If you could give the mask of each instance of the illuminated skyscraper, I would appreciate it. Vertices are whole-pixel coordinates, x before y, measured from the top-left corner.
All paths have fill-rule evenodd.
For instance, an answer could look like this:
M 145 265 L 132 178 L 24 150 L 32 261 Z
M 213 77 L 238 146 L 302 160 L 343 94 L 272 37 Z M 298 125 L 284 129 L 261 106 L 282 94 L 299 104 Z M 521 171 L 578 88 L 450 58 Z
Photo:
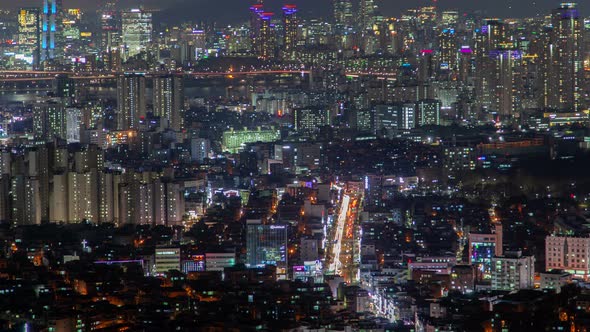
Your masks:
M 111 36 L 114 33 L 118 33 L 120 29 L 120 18 L 115 8 L 115 1 L 107 1 L 103 7 L 100 13 L 101 44 L 101 50 L 105 51 L 110 46 Z
M 124 59 L 131 57 L 145 51 L 152 40 L 152 13 L 144 11 L 140 9 L 130 9 L 132 10 L 122 12 L 121 21 L 122 19 L 122 41 L 125 48 L 125 52 Z
M 457 40 L 454 28 L 446 28 L 441 31 L 438 37 L 439 37 L 440 59 L 440 69 L 445 70 L 455 70 L 457 67 Z
M 120 47 L 122 43 L 121 36 L 121 15 L 116 9 L 116 0 L 111 0 L 106 2 L 99 14 L 100 16 L 100 47 L 102 60 L 105 65 L 106 69 L 114 70 L 118 70 L 120 66 L 121 55 L 120 52 Z
M 544 59 L 545 64 L 544 81 L 545 86 L 544 89 L 545 96 L 544 101 L 544 107 L 553 109 L 573 111 L 578 111 L 582 108 L 581 101 L 581 77 L 583 68 L 582 57 L 582 21 L 576 5 L 576 3 L 562 3 L 558 9 L 553 10 L 551 17 L 551 21 L 552 29 L 549 34 L 550 42 L 545 51 Z
M 353 26 L 354 19 L 353 16 L 353 8 L 351 0 L 333 0 L 334 19 L 337 30 L 344 30 Z
M 18 15 L 18 39 L 19 51 L 27 58 L 29 62 L 35 66 L 39 65 L 40 55 L 41 29 L 41 21 L 40 10 L 37 8 L 20 8 Z
M 496 74 L 497 62 L 496 64 L 497 56 L 491 56 L 493 51 L 502 50 L 506 44 L 506 27 L 504 23 L 498 19 L 487 19 L 484 25 L 476 31 L 475 46 L 473 50 L 475 59 L 475 90 L 478 105 L 481 110 L 488 110 L 493 107 L 495 86 L 493 86 Z
M 44 0 L 43 5 L 42 39 L 41 44 L 41 61 L 50 60 L 55 58 L 57 39 L 60 26 L 58 19 L 59 14 L 62 7 L 61 4 L 61 0 Z
M 360 16 L 359 27 L 361 31 L 368 30 L 372 30 L 375 19 L 375 15 L 377 14 L 377 6 L 374 0 L 360 0 Z
M 127 73 L 117 78 L 117 102 L 118 107 L 117 122 L 117 130 L 137 129 L 141 121 L 145 118 L 146 112 L 146 81 L 144 74 L 137 73 Z
M 499 19 L 495 18 L 485 19 L 485 24 L 480 28 L 482 29 L 477 29 L 475 53 L 479 54 L 483 55 L 493 49 L 497 49 L 507 40 L 506 25 Z
M 260 36 L 259 34 L 260 41 L 259 46 L 260 44 L 259 54 L 258 52 L 259 57 L 266 59 L 274 57 L 275 53 L 275 35 L 274 26 L 271 21 L 275 13 L 269 12 L 263 12 L 259 14 L 260 18 Z
M 517 72 L 517 68 L 520 64 L 522 57 L 521 51 L 517 50 L 510 50 L 498 49 L 490 52 L 490 59 L 494 65 L 489 73 L 489 78 L 491 85 L 491 104 L 490 108 L 501 116 L 508 117 L 514 115 L 515 112 L 519 111 L 519 98 L 516 89 L 516 85 L 515 76 Z
M 258 3 L 250 7 L 251 14 L 250 23 L 250 34 L 252 49 L 252 53 L 259 54 L 261 47 L 261 35 L 260 37 L 261 32 L 262 20 L 260 14 L 264 12 L 262 4 Z
M 297 11 L 297 7 L 294 5 L 287 4 L 283 6 L 283 47 L 283 51 L 284 57 L 289 59 L 293 59 L 297 44 L 298 28 Z
M 183 127 L 184 101 L 184 88 L 182 78 L 181 76 L 167 75 L 155 77 L 153 81 L 153 111 L 154 115 L 167 120 L 170 128 L 176 131 L 181 131 Z

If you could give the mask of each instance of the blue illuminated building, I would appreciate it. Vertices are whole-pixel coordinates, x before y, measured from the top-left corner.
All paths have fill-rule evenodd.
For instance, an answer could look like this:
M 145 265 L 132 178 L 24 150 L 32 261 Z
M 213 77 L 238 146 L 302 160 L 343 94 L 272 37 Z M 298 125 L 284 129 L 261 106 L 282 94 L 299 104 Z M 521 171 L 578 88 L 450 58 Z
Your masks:
M 56 40 L 56 36 L 58 28 L 58 14 L 61 7 L 61 0 L 44 0 L 43 5 L 43 15 L 41 49 L 41 61 L 49 60 L 55 58 Z

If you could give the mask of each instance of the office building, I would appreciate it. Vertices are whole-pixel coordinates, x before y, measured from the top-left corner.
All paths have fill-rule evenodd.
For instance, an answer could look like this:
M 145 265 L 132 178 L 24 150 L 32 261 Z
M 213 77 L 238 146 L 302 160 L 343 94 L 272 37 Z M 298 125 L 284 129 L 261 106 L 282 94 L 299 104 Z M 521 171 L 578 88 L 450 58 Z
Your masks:
M 205 271 L 216 271 L 223 272 L 224 268 L 233 267 L 236 263 L 236 254 L 233 252 L 223 252 L 219 253 L 215 252 L 208 253 L 205 253 Z
M 115 34 L 116 35 L 120 35 L 120 26 L 121 20 L 120 16 L 115 7 L 115 3 L 112 1 L 107 1 L 103 7 L 100 13 L 100 26 L 101 38 L 100 47 L 103 52 L 109 52 L 112 48 L 118 46 L 113 44 Z
M 17 41 L 18 43 L 20 56 L 34 67 L 38 66 L 40 62 L 41 30 L 41 16 L 39 8 L 21 8 L 18 13 L 18 37 Z
M 475 269 L 473 265 L 456 265 L 451 268 L 451 275 L 450 273 L 451 281 L 451 290 L 457 291 L 466 294 L 472 293 L 475 289 L 476 273 Z
M 152 13 L 139 9 L 132 9 L 127 11 L 123 11 L 121 15 L 122 29 L 122 33 L 121 33 L 124 50 L 124 54 L 123 58 L 127 59 L 145 51 L 152 40 Z
M 454 28 L 444 28 L 440 33 L 438 37 L 439 39 L 439 50 L 440 48 L 439 57 L 439 66 L 440 70 L 448 70 L 453 71 L 457 69 L 458 57 L 457 37 Z
M 547 271 L 558 270 L 562 270 L 569 273 L 573 276 L 579 278 L 588 279 L 590 268 L 590 238 L 584 237 L 578 237 L 558 236 L 552 235 L 545 238 L 545 257 L 546 264 L 545 268 Z
M 330 125 L 331 121 L 329 109 L 321 108 L 304 108 L 294 110 L 293 115 L 294 127 L 296 131 L 304 133 L 311 133 L 318 132 L 321 127 L 325 126 Z
M 384 130 L 388 132 L 393 130 L 404 129 L 411 129 L 415 127 L 415 115 L 416 105 L 412 103 L 393 103 L 395 104 L 379 105 L 375 106 L 375 114 L 377 126 L 377 132 Z
M 364 133 L 369 133 L 374 134 L 376 126 L 375 111 L 374 109 L 354 109 L 351 113 L 352 118 L 351 121 L 351 126 L 358 131 Z
M 146 111 L 146 79 L 144 74 L 140 73 L 126 73 L 117 77 L 117 105 L 118 109 L 117 114 L 117 130 L 139 129 L 140 122 L 145 121 Z
M 241 131 L 234 131 L 233 129 L 229 131 L 224 131 L 222 139 L 222 150 L 234 153 L 238 152 L 241 149 L 248 143 L 261 142 L 274 142 L 280 138 L 280 131 L 273 129 L 265 129 L 257 128 L 259 129 L 251 130 L 245 129 Z
M 300 260 L 305 262 L 306 261 L 315 261 L 319 259 L 319 251 L 320 247 L 318 239 L 314 238 L 302 238 L 300 241 Z
M 41 61 L 52 60 L 56 57 L 56 50 L 59 50 L 58 45 L 59 34 L 61 31 L 60 12 L 62 9 L 62 4 L 61 0 L 43 0 L 43 10 L 41 50 Z
M 566 272 L 558 270 L 552 270 L 554 271 L 542 272 L 540 274 L 540 283 L 539 288 L 544 289 L 550 289 L 555 290 L 556 293 L 560 293 L 562 288 L 572 282 L 572 275 Z
M 362 31 L 372 30 L 375 22 L 375 17 L 377 14 L 378 8 L 375 0 L 361 0 L 359 4 L 360 8 L 359 26 L 359 30 Z
M 346 30 L 350 28 L 354 25 L 353 7 L 352 0 L 334 0 L 334 4 L 333 11 L 335 25 L 338 31 L 342 31 Z
M 251 268 L 260 267 L 267 265 L 274 265 L 277 269 L 277 278 L 282 279 L 287 277 L 288 260 L 287 241 L 287 226 L 278 224 L 270 225 L 265 225 L 253 222 L 247 224 L 247 251 L 246 266 Z
M 441 17 L 441 23 L 445 26 L 454 26 L 457 24 L 459 17 L 459 12 L 456 10 L 446 10 L 442 12 Z
M 181 253 L 180 248 L 174 247 L 157 247 L 155 250 L 155 263 L 153 271 L 154 275 L 163 275 L 167 273 L 171 270 L 176 270 L 180 271 L 180 255 Z
M 492 259 L 497 256 L 502 256 L 503 251 L 502 244 L 503 246 L 502 235 L 502 225 L 496 223 L 494 233 L 485 234 L 469 233 L 469 264 L 475 265 L 477 272 L 477 279 L 489 279 L 491 278 L 493 266 Z
M 440 125 L 440 121 L 441 103 L 439 100 L 426 99 L 418 101 L 416 113 L 417 113 L 417 126 L 436 125 Z

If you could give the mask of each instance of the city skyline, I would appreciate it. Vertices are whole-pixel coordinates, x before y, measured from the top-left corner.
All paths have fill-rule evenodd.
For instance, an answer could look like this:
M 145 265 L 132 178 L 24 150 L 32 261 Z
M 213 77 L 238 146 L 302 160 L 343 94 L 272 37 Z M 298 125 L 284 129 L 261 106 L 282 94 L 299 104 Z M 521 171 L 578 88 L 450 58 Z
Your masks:
M 545 14 L 559 3 L 559 1 L 547 0 L 527 0 L 523 1 L 509 0 L 500 0 L 492 3 L 482 0 L 419 0 L 411 3 L 383 1 L 379 3 L 382 14 L 388 16 L 397 16 L 407 9 L 418 6 L 434 5 L 444 9 L 458 9 L 462 11 L 474 11 L 478 10 L 491 17 L 496 16 L 504 18 L 514 18 L 536 16 Z M 206 0 L 173 0 L 169 1 L 153 0 L 136 1 L 132 0 L 120 0 L 118 5 L 122 8 L 132 8 L 144 5 L 149 8 L 158 8 L 163 9 L 168 13 L 179 15 L 186 19 L 208 19 L 217 20 L 226 23 L 241 19 L 248 19 L 243 14 L 243 9 L 247 9 L 252 3 L 242 0 L 222 0 L 214 2 Z M 331 2 L 326 0 L 320 2 L 309 0 L 295 0 L 293 1 L 266 1 L 265 6 L 278 13 L 283 4 L 288 3 L 296 4 L 300 9 L 303 15 L 311 17 L 331 17 Z M 87 8 L 96 9 L 100 6 L 100 2 L 88 0 L 64 0 L 64 7 L 69 8 Z M 6 4 L 7 8 L 13 8 L 35 6 L 40 6 L 38 0 L 23 0 L 18 2 Z M 589 15 L 590 5 L 580 1 L 579 7 L 583 15 Z M 228 14 L 227 8 L 236 8 Z
M 590 20 L 587 3 L 510 1 L 454 1 L 302 0 L 136 1 L 114 0 L 89 1 L 37 0 L 12 9 L 0 8 L 0 330 L 9 332 L 172 331 L 322 331 L 427 332 L 590 331 Z

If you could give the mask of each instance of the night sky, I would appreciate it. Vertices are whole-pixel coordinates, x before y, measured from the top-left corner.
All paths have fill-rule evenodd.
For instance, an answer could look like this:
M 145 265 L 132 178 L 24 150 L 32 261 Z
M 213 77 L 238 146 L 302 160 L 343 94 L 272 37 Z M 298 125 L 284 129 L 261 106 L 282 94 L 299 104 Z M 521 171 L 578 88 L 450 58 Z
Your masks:
M 120 0 L 121 7 L 133 7 L 143 3 L 149 7 L 158 7 L 166 9 L 165 14 L 183 19 L 197 18 L 209 20 L 213 19 L 226 22 L 242 21 L 246 19 L 247 9 L 254 0 L 159 0 Z M 545 15 L 553 8 L 557 7 L 561 1 L 546 0 L 438 0 L 438 6 L 442 8 L 450 8 L 485 11 L 488 16 L 512 17 L 535 16 L 539 14 Z M 282 3 L 294 3 L 298 5 L 305 16 L 329 16 L 331 0 L 266 0 L 267 7 L 277 12 Z M 383 14 L 394 16 L 404 9 L 434 3 L 427 0 L 381 0 L 381 6 Z M 66 7 L 95 8 L 102 0 L 63 0 Z M 40 4 L 43 0 L 29 0 L 11 1 L 1 0 L 0 8 L 8 6 L 28 6 Z M 590 16 L 590 0 L 579 1 L 579 6 L 584 16 Z

